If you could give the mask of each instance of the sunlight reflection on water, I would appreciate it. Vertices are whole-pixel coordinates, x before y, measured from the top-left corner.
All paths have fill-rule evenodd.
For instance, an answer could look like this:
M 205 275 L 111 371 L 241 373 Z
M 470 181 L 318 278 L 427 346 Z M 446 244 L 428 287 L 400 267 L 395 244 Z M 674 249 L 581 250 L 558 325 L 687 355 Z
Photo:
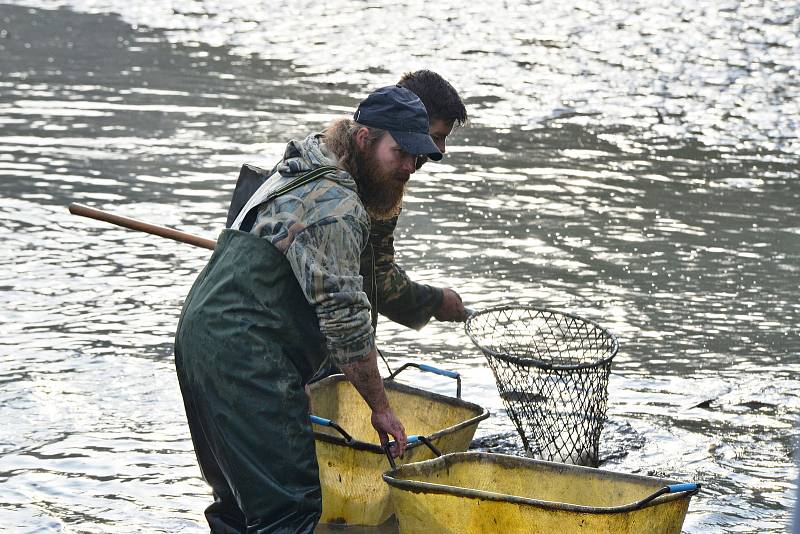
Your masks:
M 196 467 L 172 368 L 171 343 L 180 305 L 208 252 L 66 215 L 65 204 L 75 200 L 213 238 L 221 227 L 238 167 L 246 161 L 270 168 L 289 138 L 303 135 L 352 108 L 369 87 L 390 83 L 403 71 L 428 65 L 448 76 L 466 97 L 473 124 L 455 133 L 444 164 L 429 164 L 412 178 L 397 238 L 401 262 L 419 282 L 453 286 L 475 310 L 512 301 L 568 310 L 597 321 L 619 336 L 621 344 L 610 386 L 610 408 L 601 451 L 608 469 L 702 481 L 706 489 L 693 500 L 684 530 L 783 532 L 791 505 L 798 407 L 797 269 L 800 244 L 798 206 L 798 8 L 791 4 L 685 3 L 662 8 L 638 3 L 619 9 L 563 3 L 448 6 L 417 18 L 422 2 L 387 5 L 338 1 L 321 10 L 311 3 L 70 1 L 71 11 L 0 6 L 3 62 L 0 66 L 0 193 L 2 338 L 0 342 L 0 423 L 0 523 L 21 531 L 173 532 L 203 530 L 202 508 L 210 501 Z M 463 373 L 465 396 L 489 408 L 493 416 L 479 427 L 477 445 L 513 453 L 522 452 L 482 357 L 457 325 L 433 323 L 419 333 L 382 321 L 377 336 L 393 367 L 412 357 Z M 413 384 L 451 394 L 452 383 L 414 374 Z M 301 17 L 308 30 L 297 40 L 295 25 L 271 22 Z M 23 4 L 54 9 L 64 2 L 32 1 Z M 359 39 L 349 39 L 351 26 L 360 28 Z

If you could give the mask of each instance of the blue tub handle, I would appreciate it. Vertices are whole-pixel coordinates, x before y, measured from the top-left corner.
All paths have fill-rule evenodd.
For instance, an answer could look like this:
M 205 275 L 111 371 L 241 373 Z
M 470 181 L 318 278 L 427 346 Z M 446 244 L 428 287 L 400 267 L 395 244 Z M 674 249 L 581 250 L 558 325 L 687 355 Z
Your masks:
M 667 486 L 669 493 L 677 493 L 687 491 L 698 491 L 700 488 L 700 484 L 694 483 L 683 483 L 679 484 L 675 484 Z
M 409 435 L 407 438 L 407 446 L 409 445 L 416 444 L 421 442 L 427 446 L 432 451 L 436 457 L 442 456 L 441 452 L 426 436 L 416 435 Z M 386 455 L 392 470 L 397 469 L 396 463 L 390 452 L 390 447 L 396 443 L 394 441 L 390 441 L 384 448 L 384 452 Z
M 323 426 L 327 426 L 335 429 L 344 437 L 345 441 L 349 443 L 353 441 L 352 436 L 348 433 L 340 426 L 335 422 L 330 419 L 325 418 L 314 415 L 309 415 L 310 419 L 312 423 Z
M 455 379 L 458 379 L 460 376 L 458 372 L 441 369 L 431 366 L 427 364 L 419 364 L 419 369 L 423 371 L 428 372 Z
M 313 415 L 310 415 L 311 422 L 322 426 L 332 426 L 333 421 L 329 419 L 328 419 Z
M 426 364 L 420 364 L 409 362 L 404 364 L 399 368 L 390 374 L 387 379 L 391 380 L 394 379 L 398 374 L 409 367 L 413 367 L 425 372 L 427 372 L 454 379 L 456 380 L 457 384 L 456 397 L 460 399 L 461 397 L 461 378 L 459 373 L 455 371 L 445 370 Z

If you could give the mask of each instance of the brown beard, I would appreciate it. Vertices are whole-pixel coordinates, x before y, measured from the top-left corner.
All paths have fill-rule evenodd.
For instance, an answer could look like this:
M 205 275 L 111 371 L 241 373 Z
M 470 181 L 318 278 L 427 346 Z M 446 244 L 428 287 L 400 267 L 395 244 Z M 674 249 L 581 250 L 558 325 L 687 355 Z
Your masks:
M 356 167 L 356 178 L 358 185 L 359 195 L 368 213 L 374 218 L 380 220 L 388 219 L 399 214 L 405 189 L 405 185 L 409 177 L 406 173 L 398 170 L 390 171 L 383 170 L 375 155 L 374 144 L 370 144 L 363 151 L 359 150 L 354 162 Z

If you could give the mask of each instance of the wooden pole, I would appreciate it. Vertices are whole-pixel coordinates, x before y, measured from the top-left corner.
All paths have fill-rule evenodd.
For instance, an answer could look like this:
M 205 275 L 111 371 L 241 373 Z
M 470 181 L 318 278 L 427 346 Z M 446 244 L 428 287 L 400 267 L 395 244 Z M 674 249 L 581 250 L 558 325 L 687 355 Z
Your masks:
M 135 219 L 122 216 L 80 204 L 72 203 L 69 206 L 70 213 L 106 222 L 133 230 L 140 231 L 211 250 L 215 249 L 216 241 L 167 227 L 156 225 Z

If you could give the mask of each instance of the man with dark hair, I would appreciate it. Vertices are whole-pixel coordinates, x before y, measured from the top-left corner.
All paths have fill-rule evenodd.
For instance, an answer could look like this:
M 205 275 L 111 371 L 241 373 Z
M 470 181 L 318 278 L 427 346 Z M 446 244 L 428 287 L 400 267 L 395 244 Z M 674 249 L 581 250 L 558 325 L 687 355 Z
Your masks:
M 405 272 L 395 261 L 394 234 L 403 205 L 399 203 L 391 209 L 380 214 L 370 213 L 369 243 L 362 251 L 360 273 L 363 280 L 363 287 L 371 303 L 373 329 L 377 329 L 379 313 L 399 324 L 416 329 L 421 329 L 434 317 L 440 321 L 464 322 L 468 314 L 458 293 L 450 288 L 441 288 L 413 282 Z M 429 134 L 441 153 L 446 152 L 446 139 L 452 132 L 455 126 L 463 126 L 467 120 L 466 109 L 457 92 L 448 82 L 437 73 L 427 70 L 405 73 L 397 84 L 416 94 L 425 105 L 429 120 Z M 310 381 L 313 382 L 340 371 L 335 362 L 329 360 Z M 417 158 L 415 166 L 417 170 L 429 159 L 425 154 Z
M 312 533 L 321 513 L 321 490 L 304 386 L 326 358 L 335 362 L 372 410 L 371 421 L 384 447 L 392 436 L 397 442 L 392 454 L 401 455 L 407 442 L 404 428 L 390 408 L 378 370 L 370 304 L 359 276 L 360 255 L 369 240 L 370 218 L 382 218 L 398 212 L 404 189 L 419 157 L 442 158 L 428 133 L 428 117 L 420 99 L 404 87 L 390 86 L 371 93 L 359 106 L 353 118 L 336 121 L 323 132 L 288 144 L 281 162 L 241 209 L 236 208 L 233 223 L 220 235 L 214 253 L 185 300 L 175 339 L 175 362 L 192 439 L 203 476 L 213 489 L 214 503 L 205 511 L 212 533 Z
M 433 317 L 440 321 L 466 321 L 466 311 L 459 295 L 451 288 L 440 288 L 413 282 L 395 262 L 394 235 L 401 207 L 396 212 L 388 217 L 371 219 L 370 242 L 362 257 L 361 268 L 365 290 L 372 288 L 373 324 L 377 324 L 377 312 L 398 323 L 411 328 L 420 329 Z M 467 113 L 464 104 L 453 86 L 438 74 L 428 69 L 404 74 L 397 84 L 414 92 L 424 104 L 429 118 L 429 133 L 440 152 L 446 153 L 446 139 L 452 132 L 455 126 L 463 126 L 467 120 Z M 428 160 L 423 156 L 417 159 L 417 170 Z
M 446 150 L 446 137 L 452 133 L 455 126 L 462 127 L 467 123 L 467 111 L 459 95 L 452 85 L 438 74 L 428 69 L 405 73 L 397 84 L 414 92 L 421 100 L 425 106 L 429 117 L 429 132 L 434 142 L 443 154 Z M 423 156 L 418 163 L 418 170 L 426 160 Z
M 369 242 L 362 252 L 360 272 L 363 280 L 363 287 L 371 305 L 373 329 L 377 329 L 379 313 L 399 324 L 420 330 L 433 317 L 440 321 L 462 322 L 466 320 L 467 313 L 460 296 L 452 288 L 441 288 L 413 282 L 401 267 L 395 263 L 394 234 L 403 205 L 399 203 L 383 213 L 370 212 Z M 455 127 L 465 125 L 467 120 L 466 109 L 457 92 L 448 82 L 437 73 L 427 70 L 405 73 L 397 84 L 416 94 L 425 105 L 429 120 L 429 134 L 441 153 L 446 152 L 446 139 Z M 329 360 L 310 381 L 313 382 L 340 371 L 335 362 Z M 428 156 L 422 155 L 417 158 L 415 166 L 417 170 L 428 160 Z

